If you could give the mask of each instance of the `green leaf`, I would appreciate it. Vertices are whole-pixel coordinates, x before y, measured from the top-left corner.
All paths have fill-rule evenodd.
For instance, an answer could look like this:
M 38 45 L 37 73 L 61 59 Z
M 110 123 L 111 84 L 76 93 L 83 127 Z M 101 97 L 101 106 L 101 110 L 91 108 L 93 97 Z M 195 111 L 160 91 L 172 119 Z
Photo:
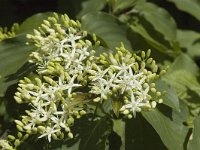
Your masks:
M 106 0 L 88 0 L 82 3 L 82 9 L 79 13 L 77 17 L 80 18 L 86 14 L 89 13 L 96 12 L 104 8 L 106 4 Z
M 119 0 L 115 1 L 113 8 L 114 13 L 117 13 L 123 10 L 128 8 L 133 7 L 138 0 L 125 0 L 127 1 L 122 0 Z M 141 0 L 139 0 L 141 1 L 143 1 Z M 146 0 L 143 0 L 144 1 Z
M 200 96 L 200 84 L 197 79 L 197 76 L 199 76 L 199 68 L 189 56 L 185 54 L 181 54 L 181 55 L 177 57 L 167 73 L 163 78 L 163 80 L 173 87 L 177 92 L 179 96 L 183 95 L 187 92 L 187 88 L 195 92 Z
M 43 20 L 47 19 L 48 17 L 53 15 L 53 12 L 46 12 L 44 13 L 38 13 L 28 18 L 21 24 L 19 29 L 18 34 L 23 33 L 32 33 L 33 31 L 33 29 L 37 29 L 39 25 L 40 26 L 43 22 Z
M 142 114 L 146 120 L 150 123 L 159 135 L 161 139 L 165 145 L 168 149 L 177 150 L 183 150 L 183 146 L 187 132 L 188 131 L 186 127 L 184 126 L 183 126 L 182 122 L 178 123 L 177 122 L 173 122 L 170 118 L 167 117 L 156 109 L 155 109 L 148 112 L 142 112 Z
M 21 34 L 14 38 L 2 41 L 1 43 L 0 41 L 0 61 L 1 59 L 0 68 L 0 96 L 3 96 L 8 86 L 13 84 L 17 82 L 16 78 L 14 78 L 11 76 L 9 76 L 13 74 L 25 64 L 29 55 L 33 49 L 33 46 L 29 46 L 25 45 L 26 40 L 24 34 Z
M 176 38 L 176 24 L 174 20 L 171 16 L 166 10 L 161 8 L 154 4 L 152 3 L 147 2 L 143 3 L 136 3 L 134 9 L 138 10 L 140 15 L 146 19 L 149 23 L 153 25 L 154 29 L 159 32 L 163 34 L 161 35 L 164 35 L 165 39 L 169 41 L 174 41 Z
M 111 15 L 105 13 L 99 12 L 95 12 L 97 13 L 91 13 L 86 15 L 82 17 L 82 25 L 83 29 L 87 31 L 92 34 L 94 33 L 103 40 L 106 45 L 107 46 L 111 49 L 115 49 L 115 47 L 120 46 L 120 44 L 122 41 L 127 49 L 131 49 L 131 47 L 130 43 L 127 38 L 127 27 L 123 24 L 118 21 L 118 19 Z
M 180 110 L 179 107 L 179 100 L 177 95 L 175 91 L 164 82 L 161 80 L 159 80 L 156 84 L 156 88 L 160 91 L 165 91 L 165 93 L 163 97 L 162 96 L 163 100 L 163 103 L 172 108 L 178 111 Z
M 151 37 L 151 36 L 141 24 L 137 23 L 133 24 L 130 26 L 132 30 L 136 33 L 137 33 L 143 37 L 146 41 L 146 42 L 156 49 L 157 50 L 164 53 L 169 53 L 170 51 L 166 46 L 160 43 Z
M 200 21 L 200 1 L 198 0 L 166 0 L 171 2 L 174 3 L 177 7 L 177 8 L 188 13 L 193 16 Z
M 198 150 L 200 147 L 200 133 L 199 135 L 200 131 L 200 116 L 198 116 L 194 121 L 194 125 L 192 138 L 193 139 L 189 140 L 188 145 L 188 150 Z
M 159 136 L 152 126 L 149 124 L 141 114 L 142 113 L 138 113 L 136 117 L 137 118 L 126 120 L 126 140 L 125 138 L 126 145 L 126 149 L 128 150 L 132 150 L 134 147 L 134 150 L 165 150 L 166 148 L 162 142 Z
M 106 141 L 112 130 L 112 123 L 109 119 L 105 117 L 98 120 L 94 121 L 89 124 L 86 125 L 82 127 L 81 128 L 80 134 L 81 138 L 79 148 L 79 150 L 93 149 L 97 150 L 101 150 L 105 149 L 106 143 Z
M 177 35 L 177 40 L 179 41 L 181 48 L 183 48 L 187 49 L 187 53 L 191 56 L 193 57 L 196 56 L 200 56 L 200 33 L 190 30 L 178 30 Z
M 125 150 L 125 122 L 120 119 L 121 120 L 113 120 L 113 130 L 116 134 L 117 132 L 117 135 L 119 135 L 121 139 L 122 144 L 121 145 L 120 150 Z

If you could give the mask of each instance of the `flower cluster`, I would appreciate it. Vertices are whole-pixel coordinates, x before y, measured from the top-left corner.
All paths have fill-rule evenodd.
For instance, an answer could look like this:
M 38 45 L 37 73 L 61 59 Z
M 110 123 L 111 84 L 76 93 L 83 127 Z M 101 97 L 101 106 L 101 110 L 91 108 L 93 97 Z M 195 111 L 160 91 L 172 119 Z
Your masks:
M 15 120 L 19 132 L 17 138 L 10 135 L 8 138 L 10 141 L 14 141 L 15 148 L 31 134 L 39 134 L 38 138 L 47 137 L 50 143 L 52 139 L 62 139 L 67 135 L 70 139 L 74 136 L 70 128 L 74 123 L 74 121 L 92 110 L 87 108 L 88 104 L 99 103 L 103 103 L 106 101 L 117 102 L 120 106 L 117 111 L 129 118 L 135 117 L 137 112 L 148 109 L 155 108 L 157 103 L 162 103 L 161 92 L 156 90 L 154 81 L 159 77 L 158 68 L 155 61 L 150 56 L 150 49 L 146 53 L 142 50 L 141 56 L 131 53 L 123 47 L 123 43 L 120 48 L 116 48 L 115 53 L 104 53 L 96 56 L 95 52 L 99 47 L 100 43 L 97 39 L 95 35 L 88 40 L 87 32 L 81 30 L 81 26 L 80 22 L 69 19 L 67 15 L 60 15 L 54 14 L 54 16 L 44 20 L 42 25 L 36 30 L 34 30 L 34 35 L 26 35 L 30 42 L 26 44 L 34 43 L 38 49 L 30 55 L 30 62 L 35 64 L 37 69 L 35 74 L 20 80 L 18 90 L 15 95 L 15 100 L 19 103 L 28 103 L 31 109 L 26 111 L 26 115 L 22 116 L 22 120 Z M 7 149 L 11 149 L 9 142 L 1 141 L 0 147 Z M 112 111 L 115 112 L 115 107 Z M 165 72 L 165 70 L 159 72 Z
M 10 30 L 9 32 L 7 27 L 4 28 L 0 27 L 0 41 L 2 41 L 2 40 L 15 37 L 15 34 L 18 29 L 19 29 L 19 25 L 16 23 L 12 25 L 14 26 L 11 27 L 11 32 Z
M 90 75 L 89 78 L 91 81 L 91 93 L 99 95 L 93 100 L 96 102 L 106 100 L 108 99 L 112 101 L 116 100 L 122 105 L 119 111 L 131 118 L 136 116 L 136 112 L 140 112 L 142 109 L 146 109 L 155 108 L 157 103 L 162 103 L 163 99 L 159 98 L 161 96 L 161 92 L 156 90 L 154 80 L 160 76 L 157 74 L 158 68 L 154 59 L 149 58 L 150 54 L 150 50 L 148 50 L 146 54 L 143 50 L 140 56 L 131 53 L 122 46 L 116 49 L 116 53 L 114 54 L 110 53 L 110 54 L 105 53 L 100 55 L 100 57 L 96 58 L 97 62 L 93 65 L 93 69 L 89 71 Z
M 41 134 L 40 138 L 47 136 L 50 143 L 52 137 L 55 139 L 60 139 L 64 137 L 64 132 L 68 132 L 68 137 L 73 138 L 73 134 L 71 133 L 70 126 L 73 125 L 75 118 L 79 118 L 86 113 L 85 107 L 84 105 L 87 100 L 79 100 L 77 95 L 78 93 L 73 91 L 86 86 L 86 77 L 87 71 L 90 67 L 90 63 L 93 59 L 94 47 L 91 42 L 85 39 L 87 33 L 80 30 L 81 26 L 79 22 L 77 21 L 70 20 L 67 15 L 62 15 L 60 18 L 56 13 L 54 17 L 49 17 L 48 20 L 44 20 L 44 22 L 38 30 L 34 30 L 34 35 L 27 35 L 27 37 L 33 41 L 38 48 L 38 51 L 33 52 L 29 61 L 36 64 L 38 76 L 33 80 L 26 78 L 20 81 L 18 91 L 15 95 L 15 98 L 18 103 L 28 103 L 33 108 L 26 112 L 28 116 L 22 116 L 21 128 L 23 132 L 31 133 L 32 130 L 37 131 Z M 93 41 L 97 44 L 97 41 Z

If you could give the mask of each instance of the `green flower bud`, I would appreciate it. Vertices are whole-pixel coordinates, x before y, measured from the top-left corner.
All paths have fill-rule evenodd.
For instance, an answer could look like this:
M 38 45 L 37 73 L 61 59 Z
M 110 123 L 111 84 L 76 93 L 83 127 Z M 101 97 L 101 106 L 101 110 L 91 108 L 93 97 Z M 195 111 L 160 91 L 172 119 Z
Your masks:
M 158 102 L 159 103 L 163 103 L 163 99 L 159 99 Z
M 151 102 L 151 107 L 154 108 L 156 107 L 157 103 L 154 101 Z
M 14 100 L 15 99 L 17 103 L 22 103 L 22 99 L 16 96 L 14 96 Z
M 17 120 L 15 120 L 15 123 L 20 126 L 23 127 L 24 125 L 21 121 Z
M 92 100 L 95 102 L 98 102 L 102 99 L 100 97 L 98 97 Z
M 152 91 L 150 92 L 156 93 L 156 89 L 154 88 L 149 89 Z
M 59 139 L 58 138 L 56 134 L 52 134 L 52 138 L 55 140 Z
M 149 58 L 151 54 L 151 50 L 149 48 L 146 53 L 146 57 Z
M 51 25 L 49 21 L 45 20 L 43 20 L 44 24 L 49 27 L 51 27 Z
M 145 52 L 143 50 L 141 53 L 141 56 L 144 60 L 145 56 Z
M 64 133 L 61 133 L 59 137 L 60 139 L 64 139 Z
M 22 133 L 20 132 L 19 131 L 17 135 L 19 139 L 22 138 Z
M 132 119 L 133 115 L 132 117 L 132 114 L 129 114 L 128 117 L 128 119 Z
M 125 115 L 129 114 L 129 110 L 125 109 L 123 112 L 124 116 Z
M 14 143 L 15 147 L 17 147 L 22 143 L 18 140 L 20 139 L 16 139 Z
M 160 97 L 161 96 L 161 92 L 157 91 L 159 92 L 156 92 L 156 96 Z
M 70 132 L 69 131 L 68 136 L 71 140 L 73 138 L 73 134 Z
M 6 137 L 10 140 L 15 140 L 15 137 L 11 135 L 9 135 Z
M 146 62 L 141 62 L 141 68 L 143 68 L 144 69 L 146 64 L 144 63 Z
M 86 111 L 82 110 L 80 111 L 80 115 L 85 115 L 86 113 Z
M 28 139 L 29 135 L 30 134 L 25 134 L 25 137 L 24 135 L 22 140 L 24 141 Z
M 42 133 L 47 129 L 43 126 L 38 126 L 38 130 L 41 134 Z
M 72 124 L 74 124 L 74 118 L 70 117 L 67 121 L 67 123 L 71 125 Z
M 17 125 L 16 127 L 18 128 L 16 129 L 22 132 L 23 132 L 23 130 L 22 126 Z

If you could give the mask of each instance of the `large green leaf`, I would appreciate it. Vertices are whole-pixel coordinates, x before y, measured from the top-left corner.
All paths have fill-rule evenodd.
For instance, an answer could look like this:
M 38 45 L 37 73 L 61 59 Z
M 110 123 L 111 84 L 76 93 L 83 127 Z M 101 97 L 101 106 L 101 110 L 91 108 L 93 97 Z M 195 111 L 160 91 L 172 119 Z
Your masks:
M 96 12 L 104 8 L 106 4 L 106 0 L 88 0 L 82 3 L 82 9 L 79 13 L 77 17 L 80 18 L 84 15 L 88 13 L 95 12 Z
M 113 130 L 119 137 L 120 135 L 121 141 L 121 143 L 120 150 L 125 150 L 125 139 L 126 141 L 125 132 L 125 122 L 123 120 L 119 119 L 120 120 L 113 120 Z
M 23 66 L 23 65 L 27 60 L 28 56 L 33 49 L 33 46 L 29 46 L 25 45 L 26 39 L 25 41 L 25 36 L 26 35 L 22 34 L 14 38 L 2 41 L 1 43 L 0 41 L 0 61 L 1 59 L 0 68 L 0 96 L 3 96 L 8 86 L 17 82 L 16 78 L 12 76 L 17 70 Z
M 178 30 L 177 35 L 177 40 L 179 41 L 181 48 L 185 48 L 186 49 L 188 54 L 193 57 L 196 56 L 200 56 L 200 33 L 190 30 Z
M 28 33 L 32 33 L 34 28 L 38 28 L 38 27 L 43 21 L 45 19 L 53 14 L 52 12 L 48 12 L 46 13 L 39 13 L 32 16 L 25 20 L 21 25 L 16 37 L 11 39 L 5 40 L 1 42 L 0 43 L 0 57 L 1 61 L 0 66 L 0 96 L 3 96 L 8 86 L 9 86 L 17 82 L 19 78 L 19 76 L 22 76 L 22 73 L 27 72 L 30 68 L 27 67 L 29 66 L 23 66 L 25 67 L 21 68 L 27 61 L 29 54 L 34 50 L 34 46 L 28 46 L 25 44 L 27 40 L 26 39 L 26 34 Z
M 174 41 L 176 38 L 176 24 L 174 20 L 168 12 L 164 9 L 152 3 L 146 2 L 144 3 L 136 3 L 134 9 L 138 10 L 139 14 L 145 18 L 149 23 L 153 25 L 154 29 L 159 32 L 163 34 L 161 35 L 164 35 L 165 39 L 169 41 Z
M 112 130 L 112 121 L 105 117 L 90 123 L 86 125 L 85 123 L 80 125 L 82 125 L 84 126 L 80 127 L 81 129 L 80 134 L 81 138 L 79 146 L 79 150 L 85 150 L 90 149 L 101 150 L 105 149 L 106 143 L 106 141 Z M 84 125 L 85 124 L 85 127 Z
M 192 139 L 189 140 L 188 145 L 188 150 L 198 150 L 200 147 L 200 133 L 199 135 L 200 131 L 200 116 L 198 116 L 194 121 L 194 125 Z
M 53 12 L 47 12 L 45 13 L 38 13 L 28 18 L 20 25 L 20 29 L 19 29 L 18 33 L 32 33 L 33 31 L 33 29 L 37 29 L 39 25 L 40 26 L 43 22 L 43 20 L 47 19 L 48 17 L 53 15 Z
M 179 96 L 184 95 L 186 94 L 187 90 L 187 88 L 200 95 L 200 84 L 197 78 L 199 75 L 199 68 L 189 56 L 185 54 L 182 54 L 176 58 L 170 69 L 167 74 L 162 78 L 176 90 Z
M 161 43 L 160 43 L 153 38 L 146 30 L 142 25 L 138 23 L 135 23 L 131 25 L 130 26 L 133 31 L 134 32 L 142 36 L 146 41 L 148 43 L 154 48 L 159 51 L 165 53 L 169 53 L 170 51 L 166 46 Z
M 148 122 L 139 112 L 136 117 L 137 118 L 126 120 L 126 137 L 125 141 L 126 145 L 126 150 L 133 150 L 131 149 L 138 150 L 166 150 L 166 148 L 162 142 L 159 136 L 155 130 Z
M 120 44 L 122 41 L 127 49 L 131 49 L 131 47 L 130 43 L 127 38 L 127 27 L 123 24 L 118 21 L 114 16 L 105 13 L 99 12 L 95 12 L 97 13 L 90 13 L 82 17 L 82 25 L 83 29 L 87 31 L 92 34 L 94 33 L 103 40 L 103 41 L 110 49 L 114 49 L 115 47 L 120 46 Z
M 198 0 L 166 0 L 172 2 L 179 8 L 179 9 L 188 13 L 193 16 L 200 21 L 200 1 Z
M 171 150 L 183 150 L 183 146 L 188 130 L 185 126 L 183 126 L 182 122 L 174 122 L 156 109 L 155 109 L 148 112 L 143 112 L 142 114 L 146 120 L 150 123 L 159 135 L 161 139 L 167 148 Z

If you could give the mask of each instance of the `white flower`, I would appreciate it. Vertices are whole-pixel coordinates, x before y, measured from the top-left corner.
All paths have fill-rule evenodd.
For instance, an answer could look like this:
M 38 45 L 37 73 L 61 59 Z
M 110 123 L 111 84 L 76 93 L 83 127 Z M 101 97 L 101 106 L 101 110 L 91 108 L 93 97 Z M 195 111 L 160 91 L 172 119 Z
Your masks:
M 126 102 L 128 103 L 123 106 L 124 107 L 127 109 L 131 110 L 133 114 L 134 117 L 136 117 L 136 112 L 140 112 L 141 111 L 141 107 L 148 105 L 147 104 L 142 102 L 140 99 L 135 99 L 135 97 L 133 93 L 131 95 L 131 101 L 130 102 Z
M 62 78 L 59 78 L 59 86 L 56 88 L 59 90 L 63 90 L 61 91 L 67 90 L 68 92 L 68 96 L 70 96 L 72 91 L 74 87 L 79 87 L 83 85 L 74 83 L 74 81 L 76 77 L 75 74 L 70 80 L 68 83 L 62 83 L 64 82 L 60 79 Z
M 61 130 L 59 129 L 55 129 L 52 127 L 48 127 L 44 130 L 46 131 L 40 136 L 37 138 L 41 138 L 47 136 L 48 137 L 48 141 L 51 142 L 51 138 L 52 134 L 53 134 L 57 132 Z

